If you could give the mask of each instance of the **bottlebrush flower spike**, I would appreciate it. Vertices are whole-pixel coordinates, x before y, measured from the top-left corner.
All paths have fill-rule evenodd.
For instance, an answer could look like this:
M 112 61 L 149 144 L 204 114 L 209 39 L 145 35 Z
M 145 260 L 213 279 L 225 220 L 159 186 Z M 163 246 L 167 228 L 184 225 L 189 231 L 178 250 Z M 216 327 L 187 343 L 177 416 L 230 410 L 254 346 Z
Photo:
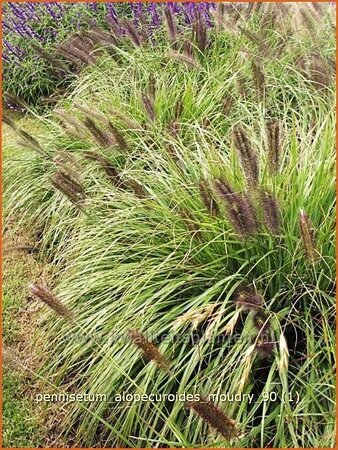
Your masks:
M 198 47 L 202 53 L 204 53 L 207 46 L 207 32 L 205 23 L 202 18 L 201 13 L 198 11 L 196 15 L 195 20 L 193 24 L 193 38 L 196 42 Z
M 118 130 L 116 126 L 114 125 L 109 121 L 108 120 L 108 125 L 111 132 L 116 142 L 116 143 L 122 152 L 126 152 L 128 150 L 128 146 L 127 142 L 124 137 L 122 133 Z
M 263 72 L 260 66 L 254 61 L 252 61 L 251 65 L 254 84 L 257 94 L 258 99 L 261 103 L 263 101 L 265 92 L 265 77 Z
M 168 57 L 176 60 L 180 62 L 184 63 L 189 67 L 193 68 L 195 67 L 199 67 L 199 65 L 195 60 L 193 57 L 190 57 L 184 54 L 175 51 L 171 51 L 168 53 Z
M 150 97 L 148 95 L 144 94 L 142 96 L 142 101 L 144 108 L 144 109 L 148 116 L 151 121 L 155 121 L 156 116 L 155 115 L 155 110 L 154 103 Z
M 274 342 L 266 338 L 260 337 L 259 336 L 255 345 L 255 349 L 259 355 L 263 358 L 269 358 L 273 354 L 275 346 Z
M 2 120 L 2 121 L 12 128 L 15 131 L 17 131 L 17 128 L 14 122 L 11 118 L 4 114 L 3 113 Z
M 281 215 L 277 200 L 272 194 L 264 190 L 260 192 L 260 198 L 263 211 L 264 215 L 264 221 L 266 226 L 270 233 L 274 235 L 278 235 L 280 230 L 280 219 Z
M 199 401 L 194 401 L 186 402 L 185 406 L 199 415 L 205 423 L 222 435 L 227 440 L 231 439 L 237 436 L 236 426 L 236 422 L 230 418 L 218 407 L 205 398 L 201 397 Z
M 234 97 L 229 93 L 228 93 L 223 97 L 222 104 L 222 110 L 224 115 L 227 116 L 228 116 L 231 110 L 234 103 Z
M 308 258 L 311 262 L 315 262 L 317 256 L 316 253 L 315 243 L 314 238 L 314 234 L 312 226 L 308 216 L 304 211 L 305 210 L 300 210 L 299 219 L 299 226 L 302 240 L 305 253 Z
M 156 95 L 156 79 L 154 75 L 152 73 L 149 77 L 148 87 L 148 91 L 150 98 L 154 100 Z
M 37 45 L 33 42 L 34 43 L 31 43 L 32 48 L 34 49 L 36 53 L 47 61 L 49 62 L 55 67 L 59 68 L 64 74 L 69 73 L 71 72 L 67 65 L 51 54 L 43 49 L 43 48 Z
M 70 174 L 63 171 L 59 171 L 52 177 L 51 181 L 52 185 L 68 198 L 77 207 L 81 208 L 81 205 L 85 199 L 85 194 L 84 189 L 80 182 L 74 179 Z
M 52 309 L 59 315 L 67 319 L 73 318 L 73 314 L 46 286 L 39 284 L 33 283 L 29 283 L 29 290 L 32 296 L 48 306 Z
M 96 161 L 106 173 L 113 185 L 117 187 L 124 187 L 124 185 L 120 175 L 116 168 L 114 167 L 113 166 L 109 159 L 95 152 L 85 152 L 84 155 L 87 158 L 93 161 Z
M 189 40 L 185 40 L 183 44 L 183 50 L 186 57 L 191 59 L 194 60 L 194 48 L 193 43 Z
M 114 145 L 114 141 L 109 135 L 109 134 L 100 129 L 96 124 L 91 118 L 87 116 L 83 122 L 86 127 L 100 145 L 107 148 L 112 146 Z
M 279 170 L 280 166 L 281 152 L 281 125 L 279 121 L 275 120 L 272 120 L 267 123 L 267 130 L 268 152 L 268 164 L 271 174 L 277 174 Z
M 263 301 L 262 296 L 258 293 L 256 292 L 254 288 L 250 287 L 245 287 L 243 288 L 239 288 L 235 293 L 234 299 L 236 304 L 244 309 L 256 309 L 260 307 L 262 305 Z
M 122 25 L 125 29 L 132 42 L 137 46 L 141 46 L 142 44 L 142 39 L 136 28 L 133 23 L 132 20 L 128 19 L 124 19 L 120 21 Z
M 211 216 L 217 216 L 219 209 L 217 204 L 214 198 L 213 197 L 209 187 L 206 181 L 205 180 L 201 180 L 199 184 L 199 190 L 201 198 L 206 208 L 209 212 Z
M 174 49 L 176 49 L 177 45 L 176 46 L 177 34 L 177 26 L 176 19 L 173 13 L 170 8 L 165 8 L 164 13 L 167 26 L 168 33 L 169 39 Z
M 266 312 L 260 309 L 257 309 L 254 314 L 253 317 L 253 321 L 254 325 L 258 332 L 264 335 L 268 332 L 271 326 L 271 322 L 270 318 Z
M 144 358 L 149 361 L 153 361 L 159 368 L 163 369 L 168 372 L 170 372 L 170 366 L 168 362 L 159 350 L 156 345 L 149 341 L 147 339 L 142 333 L 131 328 L 128 332 L 128 336 L 131 341 L 140 349 Z
M 252 204 L 249 199 L 240 194 L 234 192 L 229 184 L 225 181 L 221 179 L 218 179 L 213 182 L 213 186 L 218 196 L 223 202 L 229 219 L 238 234 L 242 236 L 253 235 L 257 230 L 257 222 Z
M 259 166 L 257 154 L 252 148 L 251 144 L 244 130 L 241 126 L 237 126 L 233 128 L 233 137 L 234 145 L 239 155 L 242 166 L 248 182 L 251 185 L 257 185 L 259 177 Z
M 174 110 L 174 120 L 178 120 L 181 116 L 183 112 L 184 107 L 181 99 L 178 99 L 178 100 L 175 105 Z

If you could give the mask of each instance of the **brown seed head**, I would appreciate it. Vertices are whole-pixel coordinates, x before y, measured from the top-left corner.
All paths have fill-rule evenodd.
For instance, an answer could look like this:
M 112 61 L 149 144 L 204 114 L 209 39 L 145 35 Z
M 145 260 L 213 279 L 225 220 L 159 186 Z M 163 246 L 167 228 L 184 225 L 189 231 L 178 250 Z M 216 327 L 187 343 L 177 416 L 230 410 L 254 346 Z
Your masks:
M 169 8 L 165 8 L 164 12 L 166 21 L 169 39 L 174 48 L 176 49 L 177 31 L 177 26 L 176 19 L 173 13 Z
M 234 296 L 235 303 L 245 309 L 251 309 L 255 310 L 261 306 L 262 304 L 262 296 L 258 293 L 256 292 L 254 288 L 250 287 L 246 287 L 242 288 L 239 288 L 235 293 L 235 298 Z
M 155 344 L 147 340 L 147 338 L 140 332 L 136 330 L 130 329 L 132 330 L 128 330 L 128 336 L 131 341 L 140 349 L 142 353 L 144 358 L 149 361 L 153 361 L 158 367 L 167 371 L 170 371 L 170 367 L 168 361 L 164 357 Z
M 262 102 L 264 98 L 265 88 L 265 77 L 262 69 L 258 63 L 254 61 L 252 61 L 251 65 L 254 84 L 257 94 L 258 99 L 261 103 Z
M 267 122 L 267 130 L 268 152 L 268 163 L 271 174 L 277 174 L 279 170 L 280 166 L 281 150 L 281 126 L 279 120 L 272 120 Z
M 101 146 L 106 148 L 110 147 L 114 145 L 114 141 L 109 135 L 109 134 L 99 128 L 96 124 L 91 118 L 87 116 L 83 122 L 86 127 L 96 140 Z
M 317 256 L 316 253 L 314 234 L 312 226 L 308 216 L 302 209 L 299 215 L 299 225 L 303 246 L 306 255 L 311 262 L 315 262 Z
M 114 125 L 109 121 L 108 120 L 108 125 L 111 132 L 116 142 L 116 143 L 122 152 L 126 152 L 128 150 L 128 146 L 127 142 L 124 137 L 122 133 L 118 130 L 116 126 Z
M 81 208 L 81 205 L 85 199 L 85 192 L 82 184 L 71 175 L 70 171 L 63 170 L 59 170 L 54 175 L 51 180 L 52 185 L 68 198 L 77 207 Z
M 247 180 L 250 185 L 257 185 L 259 177 L 259 167 L 257 154 L 252 147 L 249 139 L 243 128 L 240 126 L 236 126 L 233 130 L 233 137 L 234 145 L 240 158 L 241 163 Z
M 52 309 L 59 315 L 67 319 L 73 318 L 73 313 L 64 305 L 62 303 L 46 286 L 39 284 L 34 283 L 30 283 L 29 288 L 31 295 L 35 298 L 48 306 Z
M 142 101 L 144 108 L 144 109 L 148 116 L 151 121 L 155 121 L 155 108 L 153 100 L 148 96 L 149 95 L 144 94 L 142 96 Z
M 264 215 L 264 221 L 266 226 L 270 233 L 274 235 L 278 235 L 280 230 L 280 219 L 281 215 L 277 200 L 272 194 L 266 191 L 262 190 L 260 193 L 260 199 Z
M 219 209 L 216 200 L 213 198 L 212 193 L 206 181 L 207 180 L 201 180 L 199 184 L 199 190 L 201 198 L 206 208 L 209 212 L 211 216 L 217 216 L 219 211 Z
M 137 46 L 141 46 L 142 44 L 142 37 L 138 32 L 132 20 L 128 19 L 122 19 L 121 22 L 125 29 L 132 42 Z
M 237 233 L 242 236 L 253 235 L 257 230 L 257 222 L 254 209 L 249 198 L 241 194 L 234 192 L 229 184 L 224 179 L 218 179 L 213 182 L 213 186 L 217 195 L 223 203 L 229 219 Z
M 202 398 L 198 401 L 192 401 L 185 404 L 188 409 L 192 410 L 200 416 L 204 422 L 208 424 L 212 428 L 222 435 L 226 439 L 230 439 L 236 437 L 237 434 L 236 429 L 236 422 L 232 419 L 231 419 L 218 407 L 205 398 Z

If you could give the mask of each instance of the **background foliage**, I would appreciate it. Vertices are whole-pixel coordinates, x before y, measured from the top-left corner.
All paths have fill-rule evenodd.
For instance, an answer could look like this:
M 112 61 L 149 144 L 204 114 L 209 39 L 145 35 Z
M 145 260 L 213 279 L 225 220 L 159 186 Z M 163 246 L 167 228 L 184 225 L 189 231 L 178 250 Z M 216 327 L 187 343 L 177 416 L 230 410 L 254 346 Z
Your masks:
M 74 402 L 68 407 L 64 431 L 86 446 L 173 447 L 333 447 L 335 438 L 334 401 L 335 316 L 334 277 L 335 186 L 334 37 L 331 18 L 320 8 L 283 7 L 272 5 L 239 10 L 218 7 L 212 28 L 204 16 L 198 13 L 190 25 L 180 22 L 176 31 L 171 14 L 153 34 L 142 35 L 142 28 L 129 28 L 122 18 L 117 21 L 126 33 L 99 34 L 110 43 L 92 45 L 85 58 L 97 57 L 81 67 L 70 92 L 47 114 L 38 118 L 42 126 L 33 136 L 24 132 L 24 122 L 6 121 L 16 131 L 23 156 L 6 161 L 5 200 L 8 221 L 13 217 L 35 230 L 38 250 L 53 262 L 52 299 L 40 289 L 39 298 L 61 312 L 61 303 L 75 315 L 70 323 L 63 317 L 47 317 L 45 327 L 50 337 L 48 359 L 40 373 L 57 391 L 107 394 L 108 402 Z M 198 416 L 180 402 L 160 401 L 146 402 L 113 401 L 120 393 L 178 393 L 200 394 L 233 393 L 254 394 L 253 404 L 245 396 L 241 401 L 219 403 L 219 408 L 236 421 L 237 436 L 211 432 L 212 419 Z M 130 340 L 130 329 L 148 336 L 147 348 Z M 162 357 L 171 365 L 169 373 L 158 367 Z M 270 137 L 273 124 L 281 131 L 277 140 Z M 264 402 L 263 393 L 277 393 Z M 263 330 L 267 340 L 259 341 Z M 246 294 L 244 304 L 239 289 Z

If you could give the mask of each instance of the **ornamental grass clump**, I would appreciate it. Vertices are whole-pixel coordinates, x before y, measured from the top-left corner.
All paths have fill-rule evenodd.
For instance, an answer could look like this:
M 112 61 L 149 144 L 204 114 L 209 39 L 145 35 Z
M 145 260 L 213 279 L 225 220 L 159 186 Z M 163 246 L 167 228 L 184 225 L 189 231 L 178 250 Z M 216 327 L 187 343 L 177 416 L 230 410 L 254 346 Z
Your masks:
M 200 18 L 171 23 L 173 8 L 161 18 L 163 24 L 138 46 L 129 34 L 120 33 L 115 57 L 96 40 L 96 61 L 82 68 L 70 94 L 48 116 L 39 118 L 35 138 L 49 157 L 15 143 L 10 146 L 21 157 L 5 160 L 5 223 L 15 217 L 39 233 L 40 252 L 54 263 L 53 282 L 62 301 L 77 317 L 71 328 L 62 318 L 47 319 L 50 352 L 40 373 L 59 387 L 70 380 L 75 391 L 106 394 L 108 401 L 67 404 L 63 425 L 85 447 L 234 447 L 239 448 L 290 447 L 325 448 L 334 446 L 334 437 L 335 279 L 335 134 L 334 85 L 329 80 L 324 93 L 307 80 L 293 63 L 300 53 L 310 55 L 314 41 L 308 32 L 286 34 L 292 27 L 292 16 L 278 12 L 278 20 L 267 20 L 265 4 L 248 12 L 245 5 L 224 5 L 216 27 Z M 316 45 L 329 59 L 335 52 L 331 24 L 321 21 Z M 240 400 L 214 400 L 211 404 L 176 400 L 171 396 L 202 393 L 240 395 Z M 252 82 L 252 55 L 261 61 L 265 79 L 264 94 L 259 100 Z M 135 396 L 158 394 L 144 402 L 115 398 L 123 393 Z M 280 48 L 280 37 L 288 41 L 277 59 L 266 54 Z M 134 25 L 139 37 L 144 29 L 141 14 Z M 124 23 L 114 19 L 114 38 Z M 244 79 L 245 96 L 241 96 L 239 82 Z M 22 119 L 14 126 L 25 129 Z M 269 4 L 269 14 L 278 11 Z M 170 371 L 160 369 L 169 363 Z M 263 18 L 269 27 L 262 29 Z

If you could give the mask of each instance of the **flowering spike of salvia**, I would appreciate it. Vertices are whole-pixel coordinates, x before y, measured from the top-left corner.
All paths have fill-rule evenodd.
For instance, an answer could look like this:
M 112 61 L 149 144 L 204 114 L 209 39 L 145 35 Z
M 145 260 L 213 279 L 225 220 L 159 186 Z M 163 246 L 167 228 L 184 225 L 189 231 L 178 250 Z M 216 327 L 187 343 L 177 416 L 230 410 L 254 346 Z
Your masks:
M 281 215 L 277 200 L 272 194 L 266 191 L 261 191 L 260 196 L 262 208 L 264 216 L 264 222 L 269 232 L 274 235 L 278 235 L 280 230 L 280 219 Z
M 199 415 L 205 423 L 222 435 L 226 439 L 230 439 L 236 437 L 237 434 L 236 429 L 236 422 L 232 419 L 231 419 L 218 407 L 205 398 L 201 397 L 200 400 L 196 401 L 186 402 L 186 407 Z
M 153 361 L 158 367 L 167 371 L 170 371 L 170 366 L 168 362 L 159 350 L 157 346 L 146 338 L 142 333 L 137 330 L 132 329 L 128 331 L 128 336 L 131 341 L 140 349 L 144 358 L 149 361 Z
M 240 194 L 234 192 L 229 184 L 224 179 L 218 179 L 213 182 L 213 184 L 215 191 L 224 205 L 229 219 L 238 234 L 244 236 L 254 234 L 257 230 L 257 222 L 252 204 L 249 199 Z
M 268 154 L 268 163 L 271 174 L 277 174 L 279 170 L 280 166 L 281 152 L 281 123 L 277 120 L 271 120 L 267 122 L 267 132 Z
M 244 130 L 241 126 L 236 126 L 233 130 L 233 135 L 234 145 L 239 155 L 242 166 L 247 180 L 250 185 L 257 185 L 259 177 L 259 166 L 257 154 L 252 148 L 251 144 Z
M 262 296 L 258 293 L 251 287 L 245 287 L 243 288 L 239 288 L 235 293 L 234 300 L 236 304 L 244 309 L 250 309 L 255 310 L 261 306 L 262 304 Z
M 199 184 L 199 190 L 201 197 L 202 200 L 206 208 L 212 216 L 217 216 L 219 211 L 219 209 L 217 203 L 213 197 L 210 189 L 206 181 L 205 180 L 201 180 Z
M 47 287 L 43 285 L 34 283 L 29 283 L 29 290 L 32 296 L 43 303 L 47 305 L 52 309 L 59 315 L 65 318 L 69 319 L 73 318 L 73 314 Z
M 74 179 L 70 174 L 63 171 L 59 171 L 52 177 L 51 181 L 52 185 L 57 189 L 71 201 L 77 207 L 81 208 L 81 205 L 85 199 L 85 194 L 84 189 L 80 182 Z
M 105 132 L 99 128 L 96 124 L 91 118 L 87 116 L 84 121 L 83 123 L 100 145 L 107 148 L 112 146 L 114 144 L 114 140 L 112 140 L 108 133 Z
M 121 36 L 121 30 L 120 25 L 118 19 L 114 18 L 110 16 L 107 16 L 107 21 L 109 29 L 112 35 L 117 41 L 117 42 L 120 40 Z
M 154 104 L 152 100 L 148 95 L 144 94 L 142 96 L 142 101 L 144 108 L 144 109 L 148 116 L 150 120 L 154 121 L 155 119 L 155 109 Z
M 169 39 L 174 49 L 176 49 L 177 31 L 177 26 L 176 19 L 173 13 L 170 8 L 165 8 L 164 13 L 167 26 L 168 34 Z
M 108 125 L 111 132 L 117 144 L 121 151 L 125 152 L 128 150 L 128 146 L 127 142 L 124 137 L 122 133 L 118 130 L 116 126 L 111 123 L 112 122 L 108 121 Z
M 312 226 L 308 216 L 302 209 L 299 215 L 299 224 L 301 236 L 305 253 L 308 258 L 311 262 L 315 262 L 316 258 L 316 249 L 315 245 L 314 234 Z
M 132 42 L 137 46 L 141 46 L 142 44 L 142 39 L 135 26 L 132 21 L 133 20 L 127 19 L 122 19 L 121 22 L 125 29 Z
M 264 97 L 265 89 L 265 77 L 263 72 L 260 66 L 254 61 L 251 63 L 253 79 L 257 95 L 259 101 L 263 101 Z

